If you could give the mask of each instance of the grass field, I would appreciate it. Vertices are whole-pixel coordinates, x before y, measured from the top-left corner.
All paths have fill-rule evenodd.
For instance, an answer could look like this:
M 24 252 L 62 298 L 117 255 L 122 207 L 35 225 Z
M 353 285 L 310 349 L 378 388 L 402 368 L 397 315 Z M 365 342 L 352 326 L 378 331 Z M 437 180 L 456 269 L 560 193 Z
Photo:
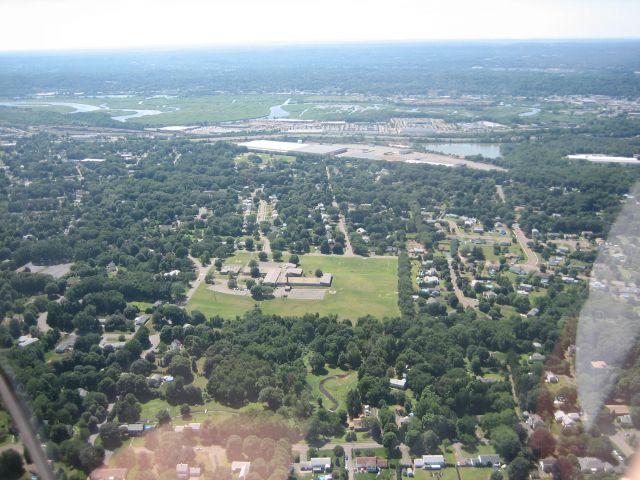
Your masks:
M 463 480 L 488 480 L 493 472 L 493 468 L 482 468 L 465 467 L 459 468 L 460 478 Z M 456 469 L 452 467 L 448 467 L 439 472 L 443 475 L 439 477 L 443 480 L 458 480 Z M 435 479 L 432 472 L 420 469 L 415 471 L 415 480 L 431 480 Z M 503 476 L 506 480 L 506 472 L 502 470 Z
M 333 285 L 323 300 L 294 300 L 283 298 L 277 298 L 261 302 L 257 302 L 248 296 L 229 295 L 208 290 L 206 285 L 202 284 L 195 293 L 188 305 L 188 310 L 198 310 L 208 316 L 219 315 L 226 318 L 231 318 L 244 313 L 258 303 L 264 313 L 286 315 L 301 315 L 305 313 L 318 313 L 322 315 L 335 314 L 342 318 L 356 319 L 368 314 L 381 318 L 399 315 L 397 304 L 397 262 L 395 258 L 372 258 L 329 256 L 308 256 L 301 256 L 301 266 L 307 272 L 312 272 L 319 268 L 323 271 L 334 275 Z M 226 263 L 232 263 L 247 260 L 247 253 L 239 259 L 229 258 Z

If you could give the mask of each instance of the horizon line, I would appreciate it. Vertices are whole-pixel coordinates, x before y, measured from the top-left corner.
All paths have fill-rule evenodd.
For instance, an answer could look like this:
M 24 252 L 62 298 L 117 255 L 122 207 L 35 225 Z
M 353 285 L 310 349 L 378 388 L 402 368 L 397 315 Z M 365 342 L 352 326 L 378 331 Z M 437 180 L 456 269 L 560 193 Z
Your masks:
M 493 38 L 452 38 L 430 39 L 384 39 L 327 41 L 243 43 L 178 45 L 172 44 L 154 45 L 109 46 L 80 48 L 20 49 L 0 49 L 0 55 L 67 54 L 121 52 L 147 52 L 199 50 L 232 50 L 250 48 L 295 48 L 314 47 L 382 45 L 458 44 L 473 43 L 477 44 L 488 43 L 543 43 L 547 42 L 562 43 L 577 43 L 640 42 L 640 35 L 631 37 L 563 37 Z

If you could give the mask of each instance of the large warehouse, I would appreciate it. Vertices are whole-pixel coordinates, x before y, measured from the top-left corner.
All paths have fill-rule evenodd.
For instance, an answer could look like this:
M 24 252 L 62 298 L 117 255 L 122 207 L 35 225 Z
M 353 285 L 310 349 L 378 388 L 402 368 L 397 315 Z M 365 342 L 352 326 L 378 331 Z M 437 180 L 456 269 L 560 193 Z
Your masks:
M 286 142 L 266 140 L 255 140 L 238 144 L 245 147 L 251 151 L 274 153 L 303 153 L 325 155 L 335 155 L 346 152 L 347 148 L 343 146 L 303 143 Z

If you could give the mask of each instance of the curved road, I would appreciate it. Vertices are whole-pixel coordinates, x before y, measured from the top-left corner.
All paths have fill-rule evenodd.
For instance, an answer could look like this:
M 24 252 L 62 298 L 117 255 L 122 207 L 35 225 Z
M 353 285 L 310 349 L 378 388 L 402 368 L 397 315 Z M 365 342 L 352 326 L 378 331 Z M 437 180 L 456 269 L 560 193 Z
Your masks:
M 327 409 L 330 411 L 335 411 L 339 405 L 339 403 L 335 397 L 327 390 L 324 385 L 327 381 L 335 379 L 343 379 L 353 374 L 353 372 L 339 375 L 334 375 L 324 378 L 319 384 L 319 389 L 322 394 L 333 404 L 332 408 Z

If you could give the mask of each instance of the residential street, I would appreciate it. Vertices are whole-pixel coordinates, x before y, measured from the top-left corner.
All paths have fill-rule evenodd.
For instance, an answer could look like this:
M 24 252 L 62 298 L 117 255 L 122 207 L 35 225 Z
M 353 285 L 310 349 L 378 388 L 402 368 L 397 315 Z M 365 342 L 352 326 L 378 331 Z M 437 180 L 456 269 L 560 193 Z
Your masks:
M 453 268 L 452 262 L 452 258 L 449 256 L 447 256 L 447 260 L 449 268 L 450 275 L 453 286 L 454 292 L 460 303 L 464 308 L 470 307 L 474 308 L 478 306 L 479 300 L 470 298 L 464 296 L 464 294 L 457 284 L 457 276 Z

